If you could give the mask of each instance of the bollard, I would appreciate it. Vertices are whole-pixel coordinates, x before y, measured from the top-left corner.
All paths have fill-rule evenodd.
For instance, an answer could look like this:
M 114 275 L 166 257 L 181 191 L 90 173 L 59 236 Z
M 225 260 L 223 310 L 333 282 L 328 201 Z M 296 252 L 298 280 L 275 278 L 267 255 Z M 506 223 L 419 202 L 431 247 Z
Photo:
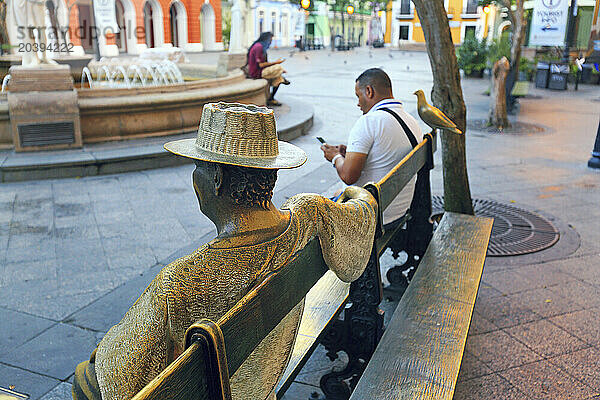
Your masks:
M 592 157 L 589 159 L 588 163 L 588 167 L 591 168 L 600 169 L 600 124 L 599 122 L 594 148 L 592 152 Z

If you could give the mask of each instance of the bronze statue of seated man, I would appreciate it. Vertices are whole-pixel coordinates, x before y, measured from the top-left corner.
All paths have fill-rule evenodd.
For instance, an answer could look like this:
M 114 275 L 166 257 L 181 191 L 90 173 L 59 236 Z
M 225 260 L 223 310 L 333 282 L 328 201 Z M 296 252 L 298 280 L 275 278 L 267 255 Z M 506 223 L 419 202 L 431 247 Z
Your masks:
M 154 279 L 119 323 L 110 329 L 89 359 L 77 366 L 73 388 L 73 399 L 129 400 L 184 351 L 184 334 L 190 325 L 204 317 L 216 321 L 270 274 L 279 270 L 314 237 L 318 236 L 325 262 L 343 281 L 353 281 L 359 277 L 367 264 L 374 237 L 377 209 L 375 199 L 362 188 L 348 187 L 341 202 L 335 203 L 316 194 L 303 194 L 291 197 L 279 211 L 271 201 L 278 169 L 300 167 L 307 159 L 302 150 L 291 144 L 278 141 L 273 112 L 267 108 L 237 104 L 216 103 L 204 106 L 197 138 L 166 143 L 165 148 L 177 155 L 195 159 L 196 167 L 193 173 L 193 184 L 201 210 L 216 225 L 218 236 L 192 253 L 169 264 Z M 292 349 L 303 308 L 303 302 L 296 306 L 260 344 L 231 378 L 232 398 L 259 400 L 274 398 L 273 390 L 286 365 Z

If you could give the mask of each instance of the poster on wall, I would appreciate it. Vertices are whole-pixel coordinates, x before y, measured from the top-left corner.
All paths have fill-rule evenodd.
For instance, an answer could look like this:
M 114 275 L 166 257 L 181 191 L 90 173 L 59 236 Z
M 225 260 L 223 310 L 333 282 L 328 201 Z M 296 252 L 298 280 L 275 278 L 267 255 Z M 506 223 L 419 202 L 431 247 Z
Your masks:
M 102 33 L 109 32 L 116 33 L 120 31 L 116 19 L 116 13 L 115 0 L 93 0 L 94 17 L 95 19 L 96 26 Z
M 530 37 L 529 44 L 535 46 L 562 46 L 564 42 L 568 19 L 569 0 L 535 0 L 534 5 L 530 33 Z

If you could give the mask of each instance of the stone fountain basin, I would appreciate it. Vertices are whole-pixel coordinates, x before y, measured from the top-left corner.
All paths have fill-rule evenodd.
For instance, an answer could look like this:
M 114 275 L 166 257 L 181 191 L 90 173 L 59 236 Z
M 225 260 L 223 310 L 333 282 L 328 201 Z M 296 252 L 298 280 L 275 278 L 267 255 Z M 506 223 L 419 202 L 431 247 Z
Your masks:
M 223 77 L 190 81 L 168 85 L 130 88 L 109 88 L 77 89 L 83 143 L 90 143 L 148 137 L 172 135 L 195 131 L 198 126 L 203 105 L 208 103 L 222 101 L 266 105 L 267 81 L 262 79 L 256 80 L 247 79 L 241 70 L 233 70 Z M 0 95 L 0 148 L 14 148 L 12 138 L 6 93 Z

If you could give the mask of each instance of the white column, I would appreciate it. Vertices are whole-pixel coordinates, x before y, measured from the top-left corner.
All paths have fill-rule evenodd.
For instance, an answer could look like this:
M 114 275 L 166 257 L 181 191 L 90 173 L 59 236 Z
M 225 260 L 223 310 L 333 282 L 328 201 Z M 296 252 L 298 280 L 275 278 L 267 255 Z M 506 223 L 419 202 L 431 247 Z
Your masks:
M 242 0 L 235 0 L 231 9 L 231 27 L 230 36 L 229 53 L 239 53 L 244 51 L 243 46 L 243 42 L 244 23 L 242 15 Z

